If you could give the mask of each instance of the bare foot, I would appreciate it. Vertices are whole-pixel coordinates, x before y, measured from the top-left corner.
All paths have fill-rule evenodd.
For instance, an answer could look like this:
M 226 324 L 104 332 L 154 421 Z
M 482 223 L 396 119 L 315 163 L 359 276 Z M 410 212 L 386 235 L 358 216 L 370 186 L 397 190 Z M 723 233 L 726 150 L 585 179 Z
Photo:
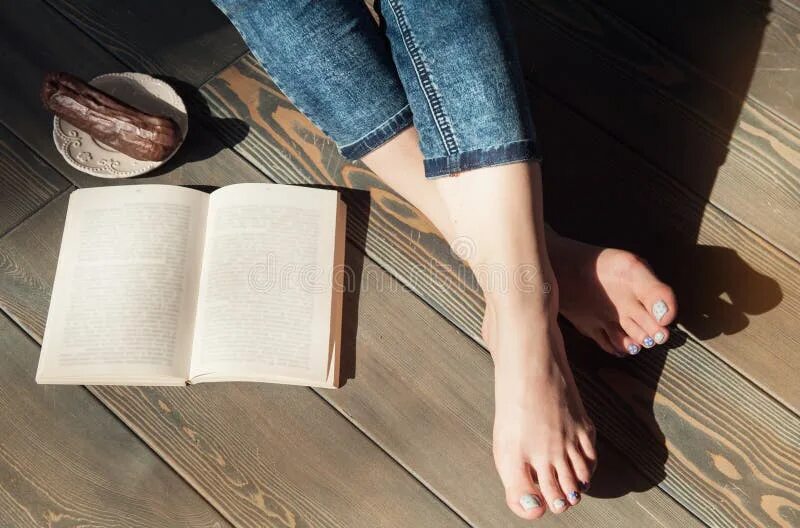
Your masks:
M 561 313 L 582 333 L 591 338 L 606 352 L 621 357 L 638 354 L 642 347 L 647 348 L 666 342 L 670 333 L 666 326 L 674 320 L 677 312 L 677 303 L 672 289 L 657 278 L 645 261 L 630 252 L 590 245 L 560 236 L 551 231 L 547 235 L 548 252 L 560 286 L 560 301 Z
M 483 337 L 495 361 L 495 418 L 493 432 L 493 453 L 497 469 L 505 487 L 507 504 L 512 511 L 524 519 L 534 519 L 543 515 L 547 508 L 557 514 L 580 502 L 581 492 L 587 490 L 596 461 L 594 427 L 586 414 L 567 362 L 562 338 L 556 322 L 555 311 L 528 303 L 488 303 L 483 326 Z

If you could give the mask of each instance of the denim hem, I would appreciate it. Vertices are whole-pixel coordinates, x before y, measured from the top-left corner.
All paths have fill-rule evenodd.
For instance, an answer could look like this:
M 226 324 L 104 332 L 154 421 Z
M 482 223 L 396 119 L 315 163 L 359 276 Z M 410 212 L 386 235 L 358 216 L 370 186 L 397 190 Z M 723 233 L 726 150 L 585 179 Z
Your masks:
M 534 140 L 523 140 L 455 154 L 448 156 L 423 160 L 426 178 L 435 178 L 454 175 L 460 172 L 491 166 L 501 165 L 530 160 L 541 161 L 541 156 Z
M 352 160 L 356 160 L 361 158 L 370 152 L 376 149 L 391 139 L 403 130 L 413 125 L 413 118 L 411 109 L 409 105 L 405 105 L 403 108 L 370 132 L 355 141 L 338 147 L 340 152 L 345 158 Z

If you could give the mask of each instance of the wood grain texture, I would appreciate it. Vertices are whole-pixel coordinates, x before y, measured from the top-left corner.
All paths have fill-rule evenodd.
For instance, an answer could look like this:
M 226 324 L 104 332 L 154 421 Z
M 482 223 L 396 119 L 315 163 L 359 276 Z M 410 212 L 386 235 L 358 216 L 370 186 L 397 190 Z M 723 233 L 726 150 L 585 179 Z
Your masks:
M 274 159 L 275 165 L 264 165 L 270 174 L 297 170 L 297 167 L 311 171 L 333 171 L 337 178 L 344 173 L 352 185 L 369 184 L 374 178 L 362 168 L 344 164 L 332 154 L 334 150 L 330 144 L 325 144 L 318 132 L 312 129 L 288 107 L 275 109 L 282 112 L 279 118 L 287 120 L 278 126 L 271 125 L 276 133 L 276 144 L 255 145 Z M 407 233 L 406 237 L 391 237 L 391 231 L 385 234 L 388 240 L 383 246 L 389 256 L 400 254 L 407 249 L 409 254 L 417 255 L 421 252 L 430 251 L 430 247 L 445 248 L 428 223 L 417 216 L 414 210 L 379 186 L 374 194 L 373 211 L 377 211 L 376 204 L 381 206 L 381 214 L 385 215 L 387 220 L 383 225 L 373 221 L 367 234 L 368 248 L 371 231 L 373 241 L 378 237 L 374 235 L 375 230 L 388 227 L 400 233 Z M 669 451 L 659 450 L 658 435 L 653 432 L 652 422 L 647 420 L 647 399 L 643 394 L 629 395 L 630 403 L 607 401 L 605 394 L 617 394 L 610 391 L 590 392 L 597 395 L 595 410 L 599 408 L 602 413 L 616 412 L 623 416 L 615 418 L 611 416 L 608 425 L 603 426 L 613 433 L 615 426 L 619 431 L 642 430 L 649 434 L 646 448 L 638 446 L 646 463 L 643 467 L 650 477 L 661 478 L 659 464 Z M 690 496 L 693 509 L 709 516 L 715 499 L 713 494 L 718 490 L 713 486 L 701 490 L 695 495 L 691 484 L 677 492 Z M 457 275 L 453 268 L 446 268 L 444 272 L 429 273 L 430 267 L 422 266 L 414 271 L 420 275 L 429 275 L 433 278 L 421 278 L 422 284 L 429 283 L 437 290 L 441 292 L 437 300 L 453 293 L 447 286 L 442 286 L 441 279 Z M 409 282 L 416 282 L 417 277 L 408 272 L 413 269 L 414 260 L 403 261 L 399 256 L 394 262 L 387 258 L 387 267 L 393 268 L 395 272 L 405 270 L 406 274 L 398 273 L 404 280 L 415 279 Z M 792 515 L 791 505 L 797 500 L 776 495 L 777 499 L 771 499 L 772 495 L 767 495 L 766 502 L 770 505 L 780 504 L 782 500 L 790 506 L 775 510 L 780 515 Z M 714 459 L 718 465 L 726 470 L 728 475 L 736 475 L 729 468 L 737 468 L 734 455 L 716 455 Z M 734 503 L 733 510 L 723 510 L 721 516 L 723 520 L 729 520 L 734 513 L 744 509 L 749 511 L 750 503 L 743 507 L 736 504 L 736 498 L 726 497 L 724 501 Z M 642 384 L 652 390 L 658 378 L 657 374 L 646 379 Z M 690 460 L 681 462 L 693 474 L 701 474 L 702 470 L 694 470 Z M 308 175 L 290 174 L 297 182 L 308 181 Z M 270 124 L 273 120 L 272 114 L 268 113 L 257 118 Z M 764 524 L 771 522 L 767 515 L 760 511 L 755 510 L 759 520 L 767 519 Z M 466 318 L 477 318 L 480 312 L 465 310 Z M 453 302 L 451 313 L 455 313 L 462 307 L 463 303 Z M 758 488 L 748 487 L 744 493 L 749 497 L 758 495 L 753 490 Z M 658 360 L 653 366 L 653 372 L 659 371 Z M 469 306 L 471 292 L 464 295 Z M 664 368 L 665 372 L 671 371 L 672 367 L 668 363 Z M 631 408 L 645 411 L 638 416 Z M 676 406 L 681 408 L 688 403 L 681 401 Z M 793 451 L 789 448 L 790 460 L 794 460 Z M 428 290 L 426 298 L 436 298 Z M 259 98 L 262 94 L 256 92 L 251 94 Z M 769 482 L 762 486 L 769 491 Z M 461 298 L 461 294 L 454 294 L 455 299 Z M 681 444 L 687 452 L 698 452 L 692 451 Z M 613 403 L 619 403 L 618 408 L 613 408 Z M 739 378 L 735 383 L 744 383 Z M 373 219 L 380 213 L 374 212 Z M 18 305 L 23 303 L 17 302 L 10 304 Z M 588 391 L 595 391 L 590 386 Z M 356 233 L 354 239 L 361 235 Z M 698 381 L 692 378 L 693 384 Z M 701 469 L 706 466 L 698 465 Z M 699 352 L 705 354 L 704 349 Z
M 424 522 L 452 522 L 427 510 L 430 498 L 411 496 L 403 483 L 407 474 L 364 437 L 344 425 L 339 415 L 310 390 L 294 387 L 227 383 L 178 388 L 91 387 L 101 400 L 237 526 L 291 526 L 292 519 L 300 526 L 396 526 Z M 358 249 L 348 246 L 348 263 L 354 269 L 362 268 L 357 311 L 345 321 L 345 335 L 357 335 L 356 378 L 337 391 L 316 391 L 469 523 L 479 527 L 527 526 L 508 512 L 491 457 L 492 371 L 490 358 L 482 349 L 368 259 L 361 265 Z M 0 243 L 0 271 L 0 304 L 39 340 L 42 333 L 67 197 L 54 201 Z M 701 526 L 683 509 L 630 466 L 627 460 L 603 443 L 604 470 L 594 482 L 595 492 L 615 497 L 634 491 L 613 501 L 588 498 L 568 516 L 548 517 L 542 526 L 641 526 L 653 521 L 666 525 Z
M 691 254 L 699 259 L 692 266 L 722 266 L 716 270 L 704 270 L 703 277 L 737 266 L 739 270 L 728 278 L 759 283 L 773 296 L 759 300 L 740 296 L 728 315 L 724 307 L 709 311 L 709 302 L 697 305 L 714 317 L 703 327 L 696 321 L 693 326 L 725 342 L 721 354 L 727 358 L 729 344 L 739 346 L 749 372 L 765 373 L 760 362 L 776 351 L 766 349 L 759 360 L 744 356 L 744 351 L 753 354 L 759 340 L 768 339 L 783 355 L 781 362 L 797 361 L 792 352 L 795 294 L 787 302 L 786 291 L 798 292 L 795 264 L 712 206 L 704 205 L 583 121 L 548 99 L 543 106 L 553 109 L 547 116 L 548 127 L 568 119 L 564 129 L 570 131 L 570 145 L 545 144 L 559 153 L 546 173 L 551 203 L 573 204 L 564 210 L 587 209 L 561 227 L 598 240 L 636 247 L 664 246 L 677 267 L 686 266 L 670 249 L 688 251 L 694 247 L 694 232 L 688 239 L 682 231 L 686 216 L 704 218 L 704 240 L 737 248 L 747 263 L 735 259 L 728 249 L 705 246 Z M 366 253 L 477 340 L 482 302 L 466 273 L 427 221 L 358 166 L 343 162 L 333 147 L 303 116 L 293 109 L 249 56 L 225 71 L 203 88 L 214 114 L 236 116 L 250 124 L 250 135 L 234 148 L 275 180 L 289 183 L 312 182 L 373 189 L 369 226 L 364 225 Z M 783 412 L 778 422 L 765 424 L 765 431 L 784 423 L 799 424 L 795 415 L 776 404 L 698 344 L 683 336 L 684 344 L 676 343 L 670 354 L 701 357 L 717 366 L 714 375 L 679 367 L 664 354 L 650 354 L 630 364 L 630 373 L 599 382 L 601 366 L 577 362 L 586 397 L 601 431 L 628 454 L 635 451 L 637 465 L 653 480 L 664 480 L 663 487 L 706 522 L 717 525 L 749 518 L 770 527 L 786 520 L 760 508 L 757 498 L 780 492 L 789 505 L 781 514 L 791 519 L 800 501 L 796 487 L 776 487 L 769 478 L 747 477 L 748 488 L 737 484 L 752 501 L 722 495 L 725 508 L 719 506 L 720 491 L 727 485 L 709 478 L 703 452 L 715 452 L 719 437 L 730 443 L 735 432 L 720 424 L 711 434 L 684 435 L 678 422 L 661 424 L 647 413 L 648 405 L 666 397 L 662 388 L 666 383 L 686 383 L 696 387 L 713 387 L 724 371 L 731 394 L 720 406 L 739 406 L 737 398 L 746 394 Z M 751 336 L 738 327 L 736 337 L 721 333 L 726 328 L 714 326 L 738 321 L 730 317 L 733 309 L 767 313 L 775 318 Z M 632 232 L 618 229 L 621 221 L 630 227 L 630 217 L 623 214 L 630 188 L 645 197 L 632 214 L 645 219 L 654 203 L 669 212 Z M 707 404 L 677 390 L 669 395 L 667 407 L 681 411 L 663 413 L 664 420 L 679 420 L 687 412 L 701 411 Z M 785 395 L 796 396 L 790 367 L 766 364 L 766 373 L 776 381 L 772 388 Z M 781 441 L 780 452 L 788 455 L 786 460 L 770 462 L 776 465 L 798 462 L 798 443 L 790 434 Z M 750 266 L 778 275 L 785 299 L 776 309 L 775 285 Z M 568 332 L 571 351 L 593 353 L 593 348 Z M 599 193 L 607 197 L 600 212 L 588 202 Z M 585 189 L 577 203 L 566 195 L 577 188 Z M 777 457 L 772 450 L 751 453 L 752 457 Z M 619 394 L 619 382 L 640 388 Z M 774 258 L 783 259 L 784 269 L 772 267 Z M 750 328 L 757 325 L 758 319 L 748 314 Z M 569 158 L 573 165 L 558 165 L 560 158 Z M 612 222 L 595 222 L 606 213 Z M 731 461 L 735 453 L 720 456 Z M 705 294 L 720 295 L 705 287 Z M 690 452 L 695 458 L 677 455 Z
M 674 2 L 649 2 L 647 6 L 642 3 L 625 0 L 603 0 L 602 4 L 640 31 L 655 39 L 694 66 L 712 81 L 742 98 L 747 97 L 795 125 L 800 127 L 800 100 L 795 96 L 800 85 L 800 54 L 795 37 L 800 31 L 800 5 L 795 1 L 779 1 L 771 2 L 747 0 L 735 1 L 712 0 L 700 3 L 688 1 Z M 740 64 L 740 57 L 748 57 L 747 64 Z
M 307 388 L 264 384 L 228 383 L 173 388 L 113 387 L 94 386 L 89 389 L 234 525 L 281 527 L 337 527 L 416 526 L 423 525 L 464 527 L 465 523 L 342 416 Z M 68 197 L 59 197 L 0 242 L 0 306 L 36 339 L 41 342 Z
M 69 186 L 69 182 L 60 176 L 33 153 L 6 128 L 0 125 L 0 189 L 0 237 L 51 199 Z
M 531 78 L 535 77 L 543 89 L 576 110 L 698 195 L 726 212 L 796 259 L 800 259 L 800 234 L 794 226 L 800 224 L 800 129 L 786 121 L 754 99 L 743 100 L 724 88 L 707 80 L 699 71 L 594 2 L 583 1 L 515 0 L 511 2 L 525 68 Z M 737 54 L 733 49 L 725 60 L 730 67 L 752 71 L 755 67 L 757 52 L 755 48 L 750 56 Z M 741 35 L 742 41 L 761 37 Z M 552 159 L 552 153 L 545 152 L 546 159 Z M 742 89 L 747 92 L 747 83 L 744 79 Z
M 18 528 L 47 526 L 118 527 L 191 526 L 220 528 L 230 526 L 221 516 L 83 387 L 37 385 L 34 381 L 39 346 L 4 315 L 0 314 L 0 467 L 0 526 Z
M 210 1 L 192 2 L 181 1 L 159 2 L 143 2 L 135 0 L 116 1 L 112 10 L 104 0 L 46 0 L 133 70 L 155 75 L 163 75 L 179 79 L 197 87 L 246 52 L 247 48 L 237 32 L 227 19 Z

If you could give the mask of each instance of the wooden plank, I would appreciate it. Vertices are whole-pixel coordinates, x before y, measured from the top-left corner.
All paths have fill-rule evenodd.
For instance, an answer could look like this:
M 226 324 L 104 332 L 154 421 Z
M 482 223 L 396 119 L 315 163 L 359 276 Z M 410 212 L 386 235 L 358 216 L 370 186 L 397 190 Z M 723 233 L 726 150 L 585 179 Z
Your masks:
M 51 199 L 69 186 L 69 182 L 60 176 L 33 153 L 6 128 L 0 125 L 0 188 L 4 189 L 0 195 L 0 237 Z
M 156 75 L 171 77 L 197 87 L 246 52 L 247 48 L 236 30 L 227 19 L 210 1 L 202 2 L 179 1 L 161 2 L 144 2 L 133 0 L 116 1 L 112 10 L 104 0 L 84 0 L 78 1 L 46 0 L 133 70 Z
M 793 226 L 800 225 L 800 130 L 751 99 L 744 101 L 705 79 L 690 65 L 674 57 L 662 46 L 638 33 L 612 14 L 593 3 L 579 1 L 515 0 L 511 3 L 524 65 L 528 71 L 536 70 L 535 76 L 545 90 L 572 107 L 704 199 L 714 204 L 796 259 L 800 259 L 800 232 Z M 752 59 L 736 57 L 735 61 L 746 65 Z M 545 151 L 545 157 L 550 161 L 552 154 Z
M 119 527 L 168 526 L 193 526 L 216 527 L 230 526 L 221 516 L 83 387 L 35 385 L 34 378 L 38 355 L 38 345 L 4 315 L 0 316 L 0 416 L 0 526 L 27 527 L 54 526 Z
M 232 523 L 239 526 L 295 526 L 356 527 L 432 525 L 437 526 L 466 526 L 462 521 L 354 426 L 309 389 L 265 384 L 227 383 L 174 388 L 94 387 L 88 388 Z M 36 339 L 41 341 L 68 198 L 62 195 L 0 241 L 0 306 Z
M 548 156 L 545 169 L 548 218 L 564 232 L 576 238 L 634 249 L 658 264 L 656 268 L 674 283 L 682 297 L 681 316 L 685 328 L 781 401 L 796 409 L 800 408 L 800 387 L 792 382 L 792 373 L 800 367 L 796 352 L 800 337 L 794 314 L 800 309 L 800 280 L 797 263 L 725 215 L 674 184 L 669 178 L 634 156 L 601 131 L 548 97 L 537 107 Z M 433 227 L 360 165 L 347 164 L 336 154 L 335 147 L 289 104 L 250 55 L 224 71 L 203 88 L 214 115 L 240 118 L 250 126 L 250 134 L 234 148 L 277 181 L 289 183 L 310 182 L 373 189 L 372 221 L 361 228 L 369 255 L 471 335 L 477 336 L 483 304 L 471 273 L 455 258 Z M 731 302 L 717 300 L 722 293 L 736 298 Z M 461 288 L 442 288 L 442 284 L 462 284 Z M 228 138 L 225 126 L 217 127 L 223 138 Z M 641 219 L 632 226 L 630 218 Z M 689 275 L 680 271 L 701 271 Z M 703 277 L 715 277 L 713 284 Z
M 738 345 L 743 361 L 759 362 L 742 354 L 762 353 L 761 360 L 783 361 L 783 367 L 766 366 L 766 375 L 777 381 L 772 387 L 784 396 L 798 397 L 786 362 L 793 361 L 794 318 L 798 288 L 795 264 L 711 206 L 704 211 L 703 204 L 588 124 L 548 99 L 542 106 L 553 109 L 547 116 L 547 128 L 562 123 L 568 139 L 580 138 L 580 148 L 546 143 L 559 154 L 553 159 L 569 158 L 571 166 L 549 165 L 546 170 L 548 197 L 565 205 L 564 210 L 582 209 L 570 224 L 559 217 L 561 227 L 602 242 L 620 242 L 638 249 L 658 246 L 686 248 L 694 243 L 681 232 L 685 217 L 705 215 L 706 239 L 738 248 L 746 264 L 728 259 L 707 259 L 708 255 L 691 265 L 672 254 L 658 264 L 672 259 L 680 266 L 698 270 L 699 264 L 727 267 L 735 263 L 740 271 L 731 280 L 751 280 L 758 277 L 749 266 L 777 273 L 785 299 L 776 309 L 774 296 L 769 301 L 763 327 L 757 316 L 750 319 L 750 326 L 762 326 L 754 335 L 716 336 L 726 344 Z M 248 122 L 251 134 L 234 148 L 278 182 L 312 182 L 373 189 L 369 225 L 354 230 L 365 234 L 364 244 L 369 255 L 477 340 L 481 307 L 477 288 L 461 277 L 469 277 L 428 222 L 361 167 L 343 162 L 329 141 L 286 101 L 251 57 L 245 58 L 223 72 L 203 88 L 215 116 L 235 116 Z M 744 503 L 736 497 L 723 497 L 725 508 L 718 507 L 719 491 L 730 483 L 702 485 L 710 480 L 702 453 L 715 452 L 721 437 L 731 447 L 738 432 L 720 424 L 707 437 L 682 435 L 678 423 L 658 427 L 658 420 L 647 416 L 648 405 L 665 397 L 676 411 L 662 414 L 668 420 L 707 406 L 688 393 L 674 392 L 667 397 L 663 388 L 669 383 L 684 383 L 713 390 L 723 371 L 735 396 L 722 401 L 722 408 L 739 405 L 737 397 L 756 398 L 781 410 L 781 419 L 773 424 L 768 416 L 754 416 L 755 420 L 765 420 L 764 431 L 787 422 L 797 426 L 797 417 L 775 403 L 684 334 L 671 353 L 689 358 L 696 354 L 717 367 L 713 375 L 678 367 L 662 352 L 649 354 L 628 365 L 632 374 L 618 378 L 639 386 L 642 392 L 619 394 L 610 378 L 601 383 L 606 366 L 578 363 L 585 399 L 594 413 L 599 429 L 628 454 L 634 451 L 641 470 L 656 482 L 664 479 L 663 487 L 707 523 L 722 518 L 732 523 L 751 516 L 771 526 L 769 515 L 752 501 Z M 652 225 L 631 230 L 630 217 L 621 215 L 631 191 L 642 192 L 630 182 L 649 182 L 639 208 L 664 206 L 664 215 L 651 219 Z M 770 480 L 754 474 L 735 484 L 751 499 L 777 490 Z M 789 453 L 788 459 L 764 464 L 798 463 L 798 445 L 791 438 L 782 440 L 781 453 Z M 588 345 L 568 331 L 569 349 L 576 353 Z M 766 338 L 785 356 L 770 358 L 775 351 L 756 348 Z M 597 195 L 609 196 L 601 207 L 584 202 Z M 702 330 L 711 331 L 725 314 L 713 313 L 714 317 Z M 566 206 L 568 193 L 581 196 L 580 205 Z M 607 214 L 627 227 L 595 221 Z M 747 298 L 738 308 L 759 311 Z M 772 457 L 776 453 L 765 450 L 747 456 Z M 682 306 L 683 314 L 697 314 L 691 304 Z M 775 292 L 774 284 L 763 280 L 764 290 Z M 789 503 L 798 504 L 798 497 L 789 495 Z M 727 461 L 739 456 L 732 453 L 723 456 Z M 634 218 L 648 218 L 640 212 L 636 210 Z M 708 293 L 695 279 L 695 288 Z M 693 475 L 688 487 L 681 483 Z M 672 432 L 665 440 L 661 430 Z M 696 459 L 677 453 L 693 453 Z M 627 175 L 621 179 L 617 166 Z M 587 231 L 586 224 L 597 226 Z
M 138 434 L 235 524 L 260 525 L 274 515 L 285 520 L 287 510 L 315 527 L 336 520 L 339 526 L 368 526 L 380 519 L 387 526 L 414 524 L 441 526 L 425 509 L 426 502 L 411 496 L 397 484 L 399 466 L 384 467 L 374 461 L 377 448 L 342 425 L 335 411 L 309 390 L 293 387 L 228 383 L 180 388 L 142 388 L 92 387 L 93 391 Z M 344 335 L 357 336 L 356 378 L 337 391 L 317 391 L 473 526 L 528 526 L 508 512 L 491 457 L 492 391 L 491 359 L 484 351 L 368 259 L 361 263 L 359 251 L 348 246 L 348 265 L 360 271 L 361 285 L 359 297 L 349 296 Z M 62 196 L 0 242 L 0 305 L 39 340 L 42 332 L 67 198 Z M 549 516 L 542 526 L 642 526 L 654 520 L 665 525 L 701 526 L 684 510 L 633 469 L 628 462 L 605 443 L 601 447 L 605 467 L 594 483 L 594 493 L 619 498 L 613 502 L 589 498 L 566 517 Z M 404 519 L 394 509 L 407 510 L 420 517 Z M 363 507 L 357 507 L 357 493 L 364 494 Z
M 748 97 L 796 125 L 800 127 L 800 102 L 795 94 L 800 82 L 800 53 L 791 36 L 800 33 L 800 11 L 798 3 L 785 1 L 767 2 L 748 0 L 734 1 L 716 0 L 699 3 L 686 0 L 679 2 L 653 2 L 643 3 L 625 0 L 605 0 L 601 3 L 621 18 L 658 41 L 672 52 L 693 65 L 716 84 L 742 98 Z
M 403 217 L 408 217 L 410 223 L 416 221 L 419 226 L 428 230 L 429 238 L 436 239 L 435 232 L 422 220 L 415 216 L 415 212 L 396 199 L 388 192 L 376 192 L 376 201 L 385 206 L 391 207 L 391 215 L 386 216 L 392 221 L 403 226 L 398 228 L 414 234 L 421 231 L 408 226 L 407 222 L 397 220 L 398 216 Z M 308 142 L 321 143 L 316 141 L 320 135 L 312 130 L 311 133 L 302 127 L 303 121 L 299 120 L 295 123 L 293 122 L 289 133 L 282 134 L 281 141 L 290 147 L 300 145 L 304 146 Z M 342 170 L 336 172 L 342 172 L 349 178 L 357 182 L 367 180 L 373 177 L 362 169 L 342 165 L 341 161 L 330 156 L 319 159 L 324 163 L 338 164 Z M 649 446 L 649 453 L 656 456 L 650 457 L 651 463 L 648 471 L 657 478 L 661 476 L 657 470 L 659 460 L 663 459 L 665 455 L 664 451 L 657 448 L 658 444 L 656 442 L 653 446 Z M 313 167 L 319 154 L 319 150 L 309 149 L 309 154 L 303 156 L 302 162 L 307 163 Z M 277 158 L 278 164 L 270 169 L 274 171 L 284 169 L 288 163 L 295 163 L 294 159 L 281 165 L 280 154 Z M 407 245 L 409 240 L 397 239 L 389 239 L 393 243 L 400 242 Z M 630 406 L 622 405 L 620 412 L 625 413 Z M 319 148 L 331 150 L 330 144 L 314 148 Z M 598 393 L 599 401 L 603 401 L 603 393 Z M 617 421 L 623 423 L 622 431 L 627 424 L 622 420 Z M 652 379 L 648 381 L 651 386 L 655 386 Z M 235 164 L 229 169 L 237 170 Z M 292 118 L 292 114 L 287 112 L 287 117 Z M 303 181 L 303 176 L 299 176 L 299 181 Z M 651 431 L 646 426 L 645 431 Z M 634 426 L 640 422 L 634 422 Z M 281 147 L 276 150 L 280 152 Z M 639 429 L 643 428 L 639 424 Z M 356 233 L 356 237 L 360 235 Z

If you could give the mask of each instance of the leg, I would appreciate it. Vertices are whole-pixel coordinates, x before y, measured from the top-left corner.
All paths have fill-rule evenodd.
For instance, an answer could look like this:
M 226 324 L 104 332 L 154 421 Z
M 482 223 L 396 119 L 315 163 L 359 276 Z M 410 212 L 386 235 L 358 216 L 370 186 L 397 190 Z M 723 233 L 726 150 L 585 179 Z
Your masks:
M 508 506 L 525 519 L 541 516 L 543 501 L 557 514 L 580 500 L 579 482 L 588 480 L 595 458 L 593 429 L 587 417 L 564 354 L 563 341 L 556 323 L 558 291 L 545 245 L 539 167 L 536 159 L 536 145 L 521 79 L 500 4 L 483 0 L 468 0 L 457 5 L 417 0 L 385 0 L 384 15 L 393 56 L 410 102 L 421 146 L 425 175 L 432 179 L 439 198 L 430 198 L 425 208 L 439 207 L 436 220 L 447 236 L 468 238 L 476 251 L 467 259 L 484 291 L 487 305 L 484 328 L 485 338 L 495 361 L 496 383 L 496 411 L 494 431 L 495 462 L 506 489 Z M 399 137 L 363 158 L 373 169 L 382 170 L 382 151 L 392 149 Z M 409 186 L 398 182 L 403 193 L 409 194 Z
M 538 517 L 544 510 L 536 504 L 546 504 L 556 513 L 579 501 L 580 482 L 588 483 L 596 456 L 592 428 L 586 416 L 565 357 L 561 338 L 555 319 L 557 308 L 557 288 L 541 243 L 543 236 L 539 216 L 541 200 L 539 189 L 530 182 L 538 182 L 538 163 L 521 163 L 483 168 L 450 178 L 426 181 L 422 175 L 421 154 L 415 147 L 414 131 L 404 132 L 363 159 L 368 166 L 394 183 L 398 192 L 426 212 L 446 237 L 467 236 L 476 250 L 469 262 L 481 280 L 481 266 L 493 270 L 491 276 L 496 279 L 498 269 L 508 271 L 509 281 L 513 281 L 514 270 L 533 269 L 537 283 L 527 284 L 528 288 L 495 290 L 491 284 L 481 281 L 487 303 L 484 325 L 484 338 L 495 360 L 496 410 L 494 433 L 494 451 L 497 467 L 506 488 L 508 506 L 525 519 Z M 546 296 L 538 286 L 545 281 L 555 288 Z M 403 156 L 406 161 L 398 166 L 391 162 L 395 155 Z M 402 178 L 395 177 L 401 170 L 405 172 Z
M 573 319 L 584 318 L 577 327 L 585 332 L 616 328 L 616 348 L 634 343 L 619 330 L 619 320 L 641 344 L 651 342 L 629 322 L 635 314 L 650 334 L 666 339 L 666 332 L 644 309 L 640 302 L 669 299 L 654 306 L 676 307 L 670 290 L 629 254 L 572 243 L 543 228 L 539 166 L 528 161 L 536 156 L 533 131 L 501 12 L 489 1 L 460 2 L 457 11 L 448 5 L 412 0 L 385 0 L 385 20 L 395 62 L 410 102 L 421 143 L 421 153 L 414 149 L 414 132 L 407 131 L 364 158 L 365 162 L 433 220 L 447 238 L 469 237 L 477 251 L 469 260 L 481 282 L 480 267 L 503 268 L 510 275 L 523 268 L 536 271 L 534 288 L 495 291 L 490 283 L 480 282 L 486 296 L 485 338 L 496 361 L 497 390 L 495 434 L 495 458 L 506 488 L 509 506 L 524 518 L 541 515 L 533 501 L 519 502 L 533 488 L 529 469 L 533 470 L 551 509 L 561 511 L 578 500 L 576 481 L 587 481 L 594 458 L 593 434 L 578 396 L 555 321 L 558 297 L 545 240 L 550 239 L 566 278 L 570 279 L 564 306 Z M 611 305 L 599 320 L 588 317 L 591 291 Z M 458 176 L 436 180 L 435 190 L 422 177 Z M 541 295 L 544 282 L 554 285 L 550 295 Z M 592 289 L 579 287 L 595 279 L 601 285 Z
M 619 357 L 626 357 L 638 353 L 646 343 L 646 338 L 651 335 L 655 344 L 663 344 L 667 339 L 670 331 L 665 327 L 673 321 L 677 312 L 677 304 L 671 288 L 659 280 L 645 262 L 632 253 L 618 249 L 597 247 L 561 236 L 545 225 L 545 242 L 559 287 L 559 311 L 581 332 L 592 339 L 606 352 Z M 445 204 L 438 188 L 425 178 L 422 154 L 415 128 L 408 128 L 382 147 L 365 156 L 363 160 L 379 177 L 432 221 L 448 242 L 455 240 L 454 230 Z

